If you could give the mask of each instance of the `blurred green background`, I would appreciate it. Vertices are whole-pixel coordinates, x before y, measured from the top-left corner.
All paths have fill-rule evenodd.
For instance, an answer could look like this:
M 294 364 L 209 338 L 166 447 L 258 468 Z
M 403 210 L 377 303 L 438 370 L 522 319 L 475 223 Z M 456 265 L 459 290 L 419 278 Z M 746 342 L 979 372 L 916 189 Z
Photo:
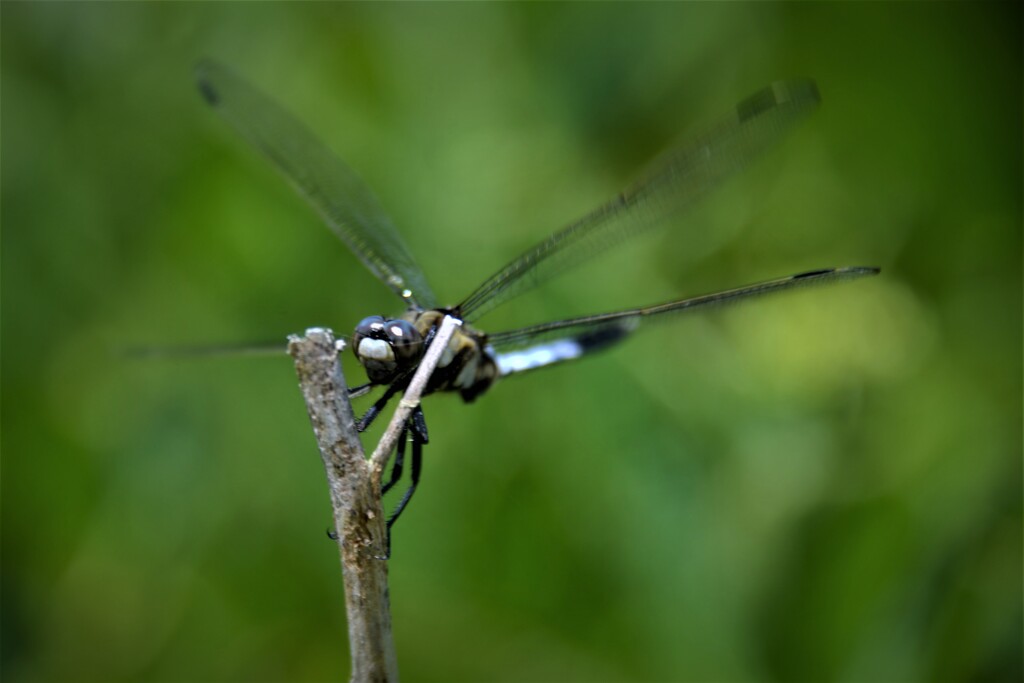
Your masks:
M 1020 681 L 1022 674 L 1021 421 L 1021 12 L 1012 4 L 439 5 L 2 3 L 3 676 L 6 681 L 333 681 L 348 677 L 347 643 L 336 549 L 324 536 L 331 515 L 319 457 L 288 357 L 131 362 L 116 353 L 125 346 L 273 341 L 318 324 L 346 334 L 362 316 L 401 309 L 265 163 L 204 105 L 194 90 L 190 69 L 200 57 L 221 59 L 294 111 L 373 186 L 444 301 L 454 302 L 517 253 L 615 193 L 664 147 L 774 79 L 808 75 L 819 80 L 824 106 L 798 133 L 688 217 L 495 312 L 481 327 L 496 330 L 565 316 L 651 303 L 829 265 L 879 265 L 881 277 L 679 319 L 597 358 L 507 381 L 472 406 L 443 395 L 426 402 L 432 437 L 422 488 L 396 529 L 390 591 L 401 673 L 408 681 Z M 346 355 L 348 380 L 363 380 Z

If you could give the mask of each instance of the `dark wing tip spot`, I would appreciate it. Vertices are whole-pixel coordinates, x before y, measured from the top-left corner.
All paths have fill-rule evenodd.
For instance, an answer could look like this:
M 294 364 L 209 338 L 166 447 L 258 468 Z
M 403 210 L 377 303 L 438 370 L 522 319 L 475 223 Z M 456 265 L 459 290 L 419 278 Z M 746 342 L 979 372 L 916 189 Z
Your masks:
M 219 105 L 220 97 L 219 93 L 209 79 L 210 73 L 214 67 L 212 63 L 207 60 L 202 60 L 196 66 L 194 72 L 198 89 L 202 97 L 211 106 Z
M 791 278 L 795 280 L 818 277 L 835 272 L 835 269 L 822 269 L 804 272 L 795 275 Z
M 198 88 L 201 95 L 206 102 L 211 106 L 216 106 L 219 102 L 219 97 L 217 92 L 209 82 L 202 80 L 198 81 Z
M 792 276 L 791 280 L 812 279 L 832 275 L 839 277 L 855 277 L 879 274 L 881 269 L 878 267 L 868 267 L 858 266 L 856 267 L 831 268 L 809 271 Z

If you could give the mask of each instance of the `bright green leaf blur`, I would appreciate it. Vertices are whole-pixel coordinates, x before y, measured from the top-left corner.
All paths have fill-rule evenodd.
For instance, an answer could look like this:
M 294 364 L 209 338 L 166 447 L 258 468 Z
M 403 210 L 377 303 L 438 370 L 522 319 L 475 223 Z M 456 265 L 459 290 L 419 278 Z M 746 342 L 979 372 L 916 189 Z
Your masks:
M 818 80 L 824 104 L 807 125 L 686 218 L 498 310 L 481 325 L 495 330 L 573 315 L 658 302 L 821 267 L 877 264 L 880 277 L 695 315 L 652 329 L 601 357 L 505 381 L 473 406 L 444 395 L 426 401 L 431 435 L 422 487 L 396 530 L 390 590 L 401 673 L 409 681 L 1005 681 L 1022 679 L 1021 12 L 1012 4 L 514 4 L 4 3 L 2 14 L 3 673 L 5 681 L 336 681 L 348 678 L 348 650 L 336 549 L 323 535 L 331 516 L 319 458 L 288 357 L 138 361 L 120 354 L 129 347 L 275 341 L 318 324 L 345 334 L 366 314 L 397 313 L 401 304 L 350 255 L 271 168 L 202 103 L 190 70 L 204 56 L 226 62 L 296 113 L 373 186 L 444 301 L 453 303 L 520 251 L 617 192 L 660 150 L 775 79 L 808 75 Z M 363 381 L 346 355 L 349 381 Z

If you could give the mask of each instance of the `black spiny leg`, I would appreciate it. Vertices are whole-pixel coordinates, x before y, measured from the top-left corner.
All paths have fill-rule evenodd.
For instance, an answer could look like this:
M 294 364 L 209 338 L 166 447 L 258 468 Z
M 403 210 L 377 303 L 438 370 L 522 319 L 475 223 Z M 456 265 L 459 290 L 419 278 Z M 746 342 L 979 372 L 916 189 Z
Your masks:
M 411 413 L 408 426 L 414 437 L 418 435 L 422 444 L 429 443 L 428 433 L 424 415 L 421 406 L 417 406 Z
M 421 408 L 417 407 L 413 412 L 406 427 L 403 431 L 402 438 L 396 451 L 396 468 L 399 463 L 404 451 L 404 438 L 407 432 L 411 436 L 412 446 L 411 483 L 386 523 L 387 535 L 387 547 L 385 559 L 390 557 L 391 551 L 391 529 L 409 502 L 419 482 L 422 468 L 422 449 L 427 440 L 426 424 Z M 396 481 L 393 470 L 392 479 L 389 483 L 389 487 Z
M 369 427 L 390 400 L 402 387 L 397 383 L 393 383 L 387 387 L 384 393 L 366 412 L 363 416 L 356 421 L 357 431 L 361 433 Z
M 349 398 L 352 399 L 358 398 L 368 393 L 376 386 L 372 382 L 368 382 L 361 385 L 347 388 Z
M 393 464 L 390 477 L 387 483 L 382 486 L 381 491 L 382 496 L 390 490 L 399 480 L 403 470 L 405 449 L 409 431 L 408 426 L 401 432 L 396 445 L 396 451 L 395 460 Z

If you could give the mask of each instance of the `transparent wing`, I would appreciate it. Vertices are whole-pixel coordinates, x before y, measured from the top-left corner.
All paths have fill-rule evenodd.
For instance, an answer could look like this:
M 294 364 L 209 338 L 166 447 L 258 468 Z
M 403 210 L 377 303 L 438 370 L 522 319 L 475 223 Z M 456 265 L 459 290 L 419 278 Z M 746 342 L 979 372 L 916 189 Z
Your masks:
M 625 239 L 680 213 L 773 145 L 816 107 L 820 100 L 816 84 L 810 80 L 775 82 L 740 103 L 730 115 L 696 139 L 663 155 L 645 177 L 611 201 L 583 217 L 520 256 L 489 278 L 456 308 L 466 320 L 477 318 L 509 299 L 621 242 Z
M 391 222 L 368 187 L 299 121 L 277 104 L 223 66 L 205 60 L 196 67 L 197 84 L 204 99 L 250 143 L 262 152 L 310 203 L 335 233 L 375 275 L 406 301 L 422 308 L 432 308 L 437 305 L 422 273 Z
M 811 271 L 720 292 L 652 306 L 555 322 L 489 335 L 488 342 L 497 353 L 497 361 L 500 373 L 506 375 L 530 370 L 579 357 L 608 347 L 624 339 L 642 324 L 664 320 L 675 314 L 710 306 L 721 305 L 772 293 L 781 292 L 799 287 L 848 280 L 877 274 L 880 269 L 873 267 L 846 267 Z
M 283 356 L 287 354 L 287 341 L 282 339 L 274 342 L 250 342 L 209 345 L 139 346 L 128 347 L 117 350 L 118 355 L 124 358 L 143 360 L 173 360 L 200 359 L 251 356 L 265 356 L 276 355 Z

